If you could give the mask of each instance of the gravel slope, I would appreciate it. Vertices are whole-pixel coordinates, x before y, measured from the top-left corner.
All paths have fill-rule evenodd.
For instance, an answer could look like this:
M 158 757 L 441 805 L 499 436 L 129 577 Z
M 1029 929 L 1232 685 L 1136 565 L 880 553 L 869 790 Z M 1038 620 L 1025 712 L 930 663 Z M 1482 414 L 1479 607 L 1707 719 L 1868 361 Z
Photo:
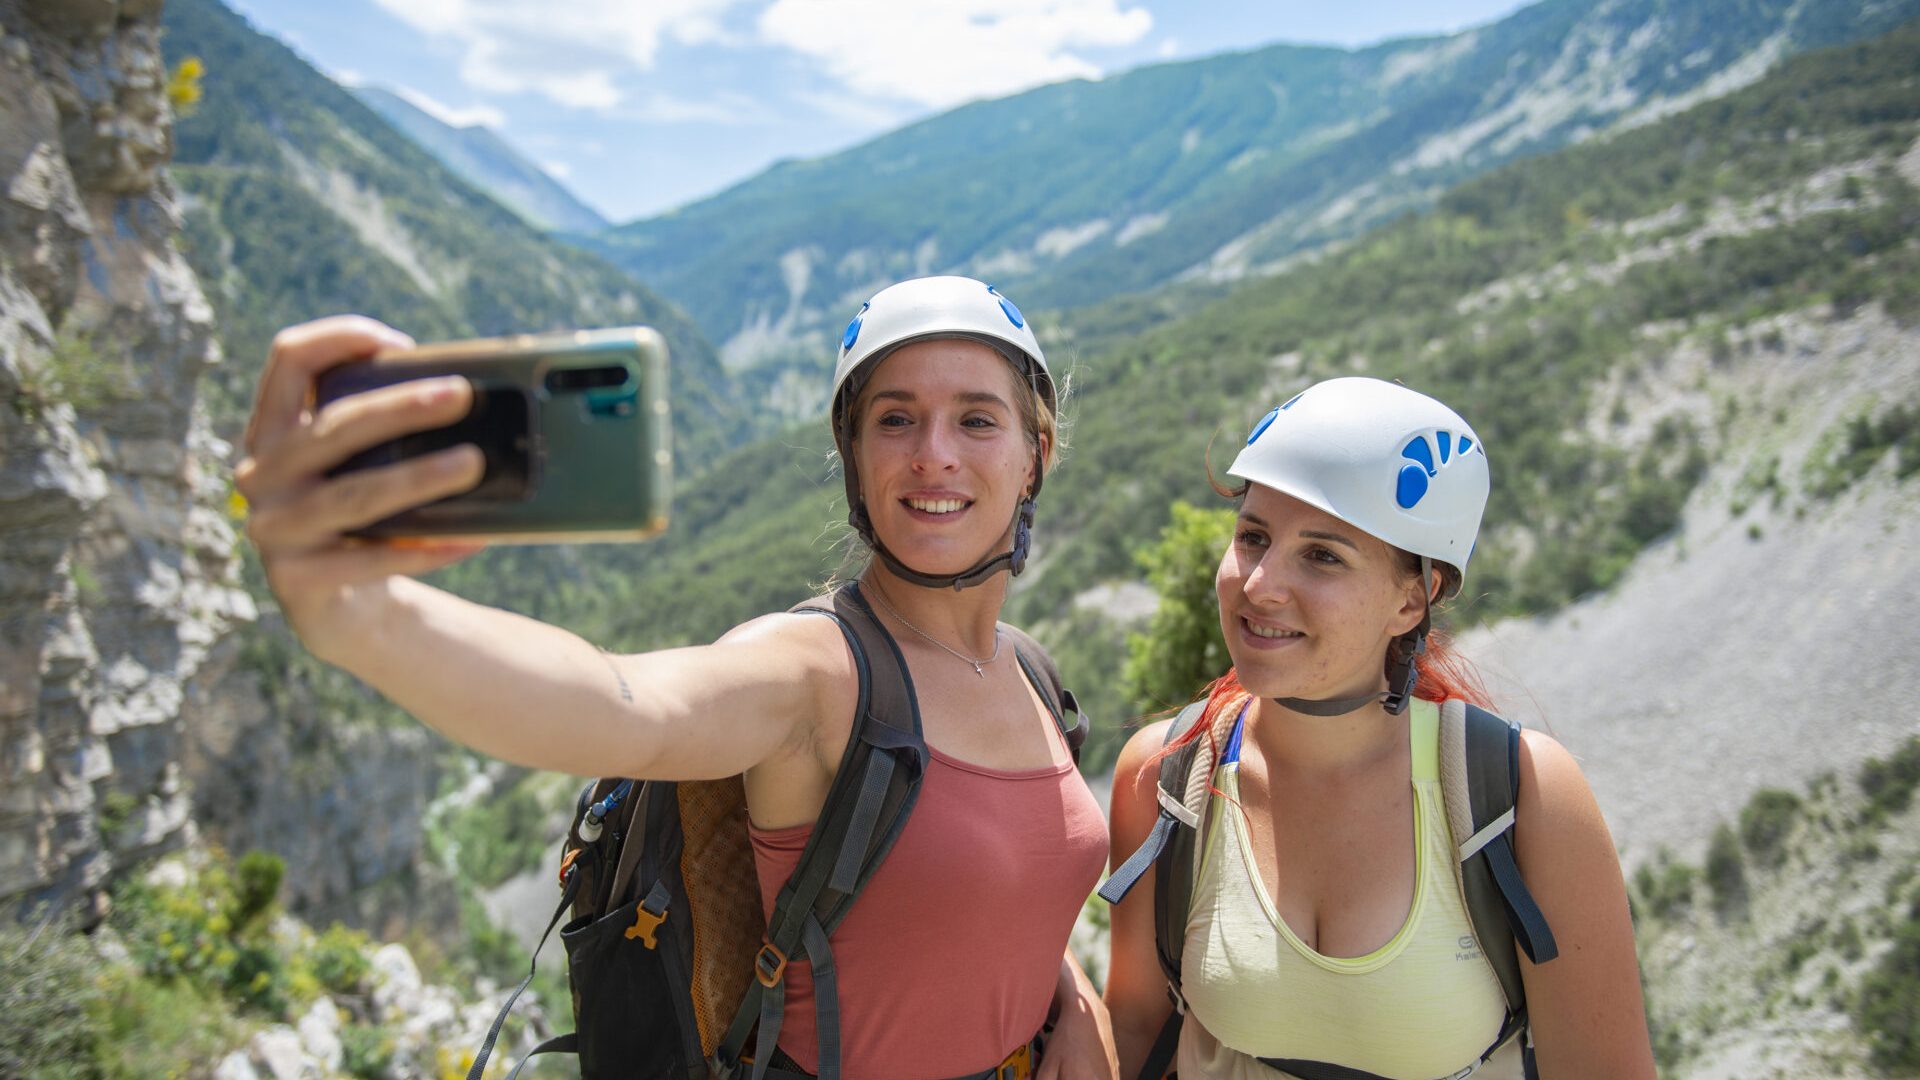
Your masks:
M 1693 498 L 1680 533 L 1648 550 L 1614 589 L 1546 617 L 1505 622 L 1462 636 L 1462 649 L 1479 664 L 1502 711 L 1552 732 L 1580 758 L 1630 867 L 1664 845 L 1697 862 L 1716 821 L 1733 816 L 1760 786 L 1801 788 L 1809 777 L 1885 753 L 1920 726 L 1912 707 L 1920 682 L 1920 479 L 1897 484 L 1890 455 L 1866 478 L 1830 502 L 1799 495 L 1802 463 L 1823 433 L 1872 401 L 1920 401 L 1920 333 L 1870 311 L 1837 322 L 1802 316 L 1767 321 L 1748 336 L 1779 335 L 1778 347 L 1756 346 L 1725 365 L 1682 350 L 1649 394 L 1673 408 L 1702 409 L 1733 395 L 1744 405 L 1712 472 Z M 1777 453 L 1790 494 L 1776 505 L 1762 499 L 1737 518 L 1730 510 L 1735 485 L 1752 460 Z

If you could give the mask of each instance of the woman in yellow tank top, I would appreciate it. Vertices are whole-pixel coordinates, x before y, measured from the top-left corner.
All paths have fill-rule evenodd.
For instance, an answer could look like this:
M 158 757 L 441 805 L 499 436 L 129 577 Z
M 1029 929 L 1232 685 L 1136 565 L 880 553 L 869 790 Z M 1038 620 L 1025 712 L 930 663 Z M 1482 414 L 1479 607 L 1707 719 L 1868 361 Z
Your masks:
M 1186 737 L 1211 740 L 1202 757 L 1214 763 L 1180 971 L 1186 1011 L 1172 1065 L 1182 1079 L 1522 1077 L 1521 1038 L 1490 1055 L 1506 1010 L 1500 984 L 1478 948 L 1461 894 L 1436 766 L 1438 701 L 1481 697 L 1470 674 L 1429 636 L 1431 605 L 1458 590 L 1490 488 L 1485 451 L 1467 423 L 1437 400 L 1370 378 L 1320 383 L 1267 414 L 1227 473 L 1240 480 L 1237 529 L 1216 576 L 1221 625 L 1235 667 L 1211 689 L 1206 713 Z M 1569 753 L 1546 734 L 1527 730 L 1520 741 L 1514 848 L 1520 871 L 1558 941 L 1559 957 L 1543 964 L 1520 961 L 1538 1076 L 1618 1079 L 1654 1076 L 1627 900 L 1615 849 L 1587 783 Z M 1137 900 L 1114 907 L 1108 1001 L 1123 1076 L 1137 1076 L 1172 1007 L 1157 956 L 1153 902 Z M 1116 765 L 1111 822 L 1115 863 L 1142 846 L 1161 811 L 1155 778 L 1170 720 L 1132 737 Z

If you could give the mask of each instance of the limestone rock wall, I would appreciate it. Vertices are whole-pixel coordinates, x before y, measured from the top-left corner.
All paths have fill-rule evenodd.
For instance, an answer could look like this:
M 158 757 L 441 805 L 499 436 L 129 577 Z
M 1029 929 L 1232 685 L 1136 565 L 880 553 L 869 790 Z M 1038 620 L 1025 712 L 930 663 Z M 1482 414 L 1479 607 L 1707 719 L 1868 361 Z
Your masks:
M 201 374 L 219 359 L 211 310 L 173 240 L 180 223 L 175 193 L 165 173 L 172 127 L 156 0 L 0 0 L 0 904 L 89 909 L 115 865 L 176 844 L 191 833 L 191 793 L 180 766 L 188 690 L 225 634 L 254 615 L 253 604 L 237 583 L 236 536 L 226 516 L 226 447 L 213 436 L 196 398 Z

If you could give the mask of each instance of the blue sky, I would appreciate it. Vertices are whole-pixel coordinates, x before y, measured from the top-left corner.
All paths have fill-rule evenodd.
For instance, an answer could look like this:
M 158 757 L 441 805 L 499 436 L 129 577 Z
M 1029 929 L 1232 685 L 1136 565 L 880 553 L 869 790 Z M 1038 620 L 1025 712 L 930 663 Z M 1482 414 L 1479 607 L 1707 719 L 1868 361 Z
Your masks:
M 1408 35 L 1445 33 L 1489 22 L 1525 5 L 1524 0 L 1376 0 L 1350 4 L 1252 3 L 1181 0 L 575 0 L 556 4 L 488 0 L 228 0 L 260 30 L 278 37 L 340 81 L 383 84 L 453 123 L 486 123 L 607 217 L 619 223 L 661 212 L 742 180 L 780 158 L 823 155 L 968 101 L 996 97 L 1072 77 L 1095 78 L 1147 64 L 1287 41 L 1355 46 Z

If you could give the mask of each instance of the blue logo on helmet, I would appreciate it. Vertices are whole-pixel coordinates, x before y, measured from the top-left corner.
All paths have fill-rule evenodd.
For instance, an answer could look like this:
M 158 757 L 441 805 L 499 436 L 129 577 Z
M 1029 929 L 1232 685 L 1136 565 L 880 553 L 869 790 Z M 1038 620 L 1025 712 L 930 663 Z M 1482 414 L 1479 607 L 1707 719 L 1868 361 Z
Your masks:
M 1267 429 L 1279 415 L 1285 405 L 1270 410 L 1255 426 L 1247 439 L 1247 445 L 1252 445 Z
M 871 303 L 866 303 L 847 326 L 843 334 L 841 348 L 843 352 L 851 348 L 856 341 L 861 331 L 864 313 L 869 309 Z
M 1439 464 L 1436 464 L 1433 447 L 1425 436 L 1416 436 L 1403 448 L 1402 457 L 1411 463 L 1402 466 L 1398 475 L 1396 489 L 1396 502 L 1403 509 L 1413 509 L 1429 491 L 1431 479 L 1438 476 L 1439 466 L 1448 464 L 1450 460 L 1466 455 L 1474 446 L 1472 439 L 1463 435 L 1458 438 L 1458 451 L 1454 451 L 1454 434 L 1444 431 L 1436 431 L 1433 437 L 1439 448 Z
M 997 292 L 993 286 L 989 285 L 988 290 L 996 299 L 1001 309 L 1013 326 L 1017 329 L 1024 327 L 1024 318 L 1016 306 L 1009 300 Z

